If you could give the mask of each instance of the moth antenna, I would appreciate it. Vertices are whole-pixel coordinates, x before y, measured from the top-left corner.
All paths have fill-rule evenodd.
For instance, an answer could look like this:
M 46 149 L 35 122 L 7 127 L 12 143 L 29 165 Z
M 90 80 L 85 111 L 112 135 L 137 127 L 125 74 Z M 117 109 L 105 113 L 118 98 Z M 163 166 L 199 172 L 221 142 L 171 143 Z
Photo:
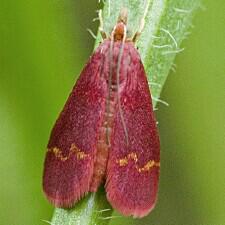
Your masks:
M 110 65 L 108 66 L 110 67 L 109 70 L 109 79 L 108 83 L 109 81 L 108 87 L 109 85 L 108 95 L 106 103 L 106 107 L 107 121 L 106 132 L 106 136 L 107 144 L 110 145 L 109 134 L 109 120 L 110 104 L 111 89 L 112 81 L 112 69 L 113 55 L 112 53 L 113 51 L 114 37 L 116 26 L 115 26 L 112 32 L 111 37 L 110 45 L 109 58 Z
M 139 29 L 137 30 L 132 39 L 133 43 L 134 41 L 135 43 L 140 36 L 144 28 L 145 24 L 145 19 L 147 15 L 150 4 L 150 0 L 147 0 L 146 3 L 145 10 L 143 16 L 140 21 Z
M 119 54 L 118 59 L 117 69 L 116 73 L 117 85 L 117 93 L 118 103 L 119 111 L 122 123 L 124 130 L 127 146 L 129 144 L 128 141 L 128 133 L 125 122 L 122 109 L 121 106 L 120 98 L 119 93 L 119 77 L 120 67 L 122 59 L 124 49 L 124 45 L 126 40 L 126 32 L 127 30 L 125 24 L 124 27 L 124 33 L 122 41 L 122 43 Z
M 100 24 L 99 25 L 99 31 L 103 39 L 106 39 L 107 37 L 107 36 L 104 30 L 104 26 L 102 14 L 102 10 L 99 10 L 98 12 Z

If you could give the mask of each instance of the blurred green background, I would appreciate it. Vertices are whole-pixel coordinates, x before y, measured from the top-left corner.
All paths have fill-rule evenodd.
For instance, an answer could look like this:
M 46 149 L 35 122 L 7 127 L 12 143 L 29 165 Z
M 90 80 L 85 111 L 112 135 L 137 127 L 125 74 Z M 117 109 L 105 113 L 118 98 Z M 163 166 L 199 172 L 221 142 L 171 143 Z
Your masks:
M 96 31 L 98 23 L 92 23 L 92 18 L 96 17 L 95 9 L 99 8 L 98 1 L 65 1 L 24 0 L 16 1 L 0 0 L 0 149 L 1 153 L 0 162 L 0 225 L 35 225 L 44 224 L 43 220 L 50 220 L 54 209 L 46 200 L 42 192 L 41 183 L 44 155 L 50 131 L 79 73 L 93 50 L 94 40 L 85 29 L 90 28 Z M 193 225 L 225 225 L 225 219 L 225 78 L 224 37 L 225 33 L 224 20 L 225 1 L 220 0 L 216 1 L 204 0 L 205 11 L 200 9 L 193 22 L 194 26 L 191 36 L 182 45 L 186 49 L 176 57 L 177 71 L 170 74 L 162 94 L 162 99 L 167 101 L 171 106 L 158 105 L 157 118 L 159 122 L 159 126 L 162 145 L 161 154 L 162 161 L 160 187 L 158 202 L 156 207 L 150 215 L 142 220 L 126 218 L 113 219 L 111 224 Z

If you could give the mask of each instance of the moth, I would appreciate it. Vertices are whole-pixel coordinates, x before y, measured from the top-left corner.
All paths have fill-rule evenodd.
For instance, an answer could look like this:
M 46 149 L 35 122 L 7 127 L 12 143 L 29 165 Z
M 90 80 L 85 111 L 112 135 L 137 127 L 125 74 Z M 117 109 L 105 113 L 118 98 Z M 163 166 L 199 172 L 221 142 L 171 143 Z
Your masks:
M 141 21 L 140 28 L 133 37 L 127 37 L 127 10 L 122 9 L 117 22 L 109 36 L 103 31 L 103 25 L 101 20 L 100 31 L 104 40 L 97 48 L 82 71 L 52 130 L 49 141 L 44 165 L 43 182 L 43 189 L 49 201 L 57 207 L 67 208 L 71 207 L 89 192 L 96 192 L 101 184 L 104 183 L 108 201 L 113 207 L 125 216 L 142 217 L 148 214 L 153 208 L 156 202 L 159 178 L 160 158 L 160 142 L 153 110 L 151 96 L 144 67 L 139 54 L 135 46 L 136 41 L 140 35 L 144 25 L 144 17 Z

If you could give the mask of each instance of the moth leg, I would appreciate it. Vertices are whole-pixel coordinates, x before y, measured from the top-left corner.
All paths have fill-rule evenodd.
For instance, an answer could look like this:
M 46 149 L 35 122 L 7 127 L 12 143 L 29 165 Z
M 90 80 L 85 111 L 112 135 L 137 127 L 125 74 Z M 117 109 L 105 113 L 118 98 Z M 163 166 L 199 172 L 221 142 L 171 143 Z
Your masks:
M 146 5 L 145 10 L 143 16 L 140 21 L 139 28 L 134 35 L 132 39 L 133 42 L 135 43 L 137 41 L 141 34 L 144 28 L 145 24 L 145 19 L 147 15 L 150 3 L 150 0 L 146 0 Z
M 100 33 L 103 39 L 103 40 L 107 38 L 106 32 L 104 30 L 104 26 L 102 14 L 102 10 L 99 10 L 98 14 L 100 23 L 99 28 Z

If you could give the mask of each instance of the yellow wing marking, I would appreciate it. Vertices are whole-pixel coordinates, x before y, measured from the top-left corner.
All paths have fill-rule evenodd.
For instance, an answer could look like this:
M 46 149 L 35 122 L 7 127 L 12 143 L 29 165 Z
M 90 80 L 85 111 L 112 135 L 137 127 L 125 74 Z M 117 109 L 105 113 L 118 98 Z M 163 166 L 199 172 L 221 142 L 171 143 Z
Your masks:
M 77 148 L 77 146 L 73 143 L 70 148 L 69 153 L 67 156 L 63 156 L 63 154 L 62 150 L 61 150 L 57 147 L 55 147 L 48 149 L 48 152 L 52 152 L 55 156 L 57 158 L 61 160 L 61 161 L 65 161 L 69 159 L 74 153 L 79 161 L 80 160 L 84 159 L 89 155 L 84 153 L 84 152 Z
M 140 172 L 150 171 L 151 168 L 156 167 L 160 167 L 160 162 L 157 162 L 153 160 L 149 160 L 143 167 L 138 167 L 136 164 L 136 167 L 139 173 Z
M 139 167 L 137 164 L 138 160 L 137 154 L 133 152 L 132 152 L 127 155 L 127 156 L 116 161 L 119 165 L 120 166 L 122 167 L 128 165 L 129 161 L 132 160 L 134 161 L 136 165 L 135 166 L 138 172 L 146 172 L 151 170 L 151 168 L 156 167 L 160 167 L 160 162 L 156 162 L 155 160 L 149 160 L 143 167 Z
M 120 166 L 124 166 L 128 164 L 128 160 L 130 159 L 135 161 L 133 162 L 137 162 L 138 159 L 136 153 L 133 153 L 133 152 L 129 154 L 125 157 L 121 159 L 117 160 L 117 162 L 118 162 Z

